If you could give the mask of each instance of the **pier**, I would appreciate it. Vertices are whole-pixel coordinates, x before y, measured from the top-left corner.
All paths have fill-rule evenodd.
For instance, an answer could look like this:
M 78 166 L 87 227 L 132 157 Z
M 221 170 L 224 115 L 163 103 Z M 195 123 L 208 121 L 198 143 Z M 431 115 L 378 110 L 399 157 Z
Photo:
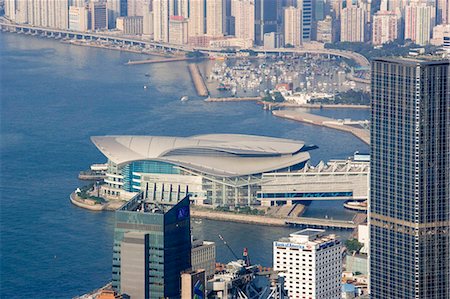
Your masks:
M 189 71 L 198 95 L 201 96 L 208 96 L 209 92 L 205 82 L 201 74 L 197 64 L 193 63 L 192 63 L 188 65 L 188 67 Z
M 262 98 L 260 97 L 228 97 L 218 98 L 214 98 L 208 97 L 210 98 L 205 99 L 205 102 L 233 102 L 252 101 L 261 101 Z
M 171 58 L 153 59 L 143 60 L 129 61 L 125 64 L 128 65 L 132 65 L 151 64 L 159 63 L 174 62 L 190 60 L 190 58 L 184 57 L 179 57 L 177 58 Z
M 351 133 L 352 134 L 367 144 L 370 144 L 370 132 L 360 126 L 359 128 L 356 126 L 367 124 L 363 121 L 359 121 L 349 122 L 336 120 L 329 118 L 312 114 L 305 113 L 297 111 L 277 110 L 272 112 L 272 114 L 279 117 L 313 125 L 325 127 Z

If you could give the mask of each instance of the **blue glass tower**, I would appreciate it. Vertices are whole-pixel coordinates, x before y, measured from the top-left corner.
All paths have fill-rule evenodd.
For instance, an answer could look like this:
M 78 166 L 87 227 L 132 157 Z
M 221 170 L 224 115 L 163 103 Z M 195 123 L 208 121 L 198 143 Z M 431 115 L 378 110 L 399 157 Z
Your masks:
M 167 298 L 180 298 L 180 278 L 181 272 L 191 268 L 191 245 L 190 222 L 189 197 L 185 197 L 175 205 L 166 205 L 149 201 L 144 198 L 143 193 L 140 193 L 119 209 L 116 213 L 114 236 L 112 277 L 113 289 L 128 295 L 146 299 Z

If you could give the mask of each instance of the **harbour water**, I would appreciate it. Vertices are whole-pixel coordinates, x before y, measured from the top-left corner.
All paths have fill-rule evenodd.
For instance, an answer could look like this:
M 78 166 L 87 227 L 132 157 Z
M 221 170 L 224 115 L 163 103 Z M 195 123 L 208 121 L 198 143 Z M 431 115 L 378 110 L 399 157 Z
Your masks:
M 67 197 L 81 182 L 77 180 L 78 172 L 89 167 L 91 163 L 104 162 L 104 158 L 89 140 L 92 135 L 122 134 L 173 135 L 184 136 L 207 133 L 246 133 L 298 139 L 320 147 L 312 153 L 312 162 L 347 157 L 357 150 L 366 152 L 368 147 L 350 134 L 276 118 L 253 103 L 206 103 L 196 96 L 184 61 L 164 64 L 125 66 L 128 60 L 143 59 L 140 55 L 64 44 L 50 39 L 0 33 L 0 76 L 1 116 L 0 141 L 1 157 L 0 188 L 1 192 L 0 211 L 1 230 L 0 251 L 0 293 L 2 298 L 66 298 L 81 294 L 101 286 L 110 280 L 114 214 L 109 212 L 90 212 L 71 205 Z M 222 234 L 238 253 L 244 247 L 248 247 L 253 261 L 270 267 L 272 241 L 286 235 L 295 229 L 266 227 L 204 220 L 193 224 L 195 234 L 199 237 L 216 241 L 218 261 L 225 262 L 233 257 L 219 241 L 217 235 Z M 313 202 L 304 216 L 350 219 L 354 213 L 343 209 L 342 202 Z M 326 113 L 328 117 L 362 119 L 368 117 L 368 111 L 354 110 L 326 110 L 313 113 Z M 181 102 L 179 97 L 189 95 L 189 101 Z

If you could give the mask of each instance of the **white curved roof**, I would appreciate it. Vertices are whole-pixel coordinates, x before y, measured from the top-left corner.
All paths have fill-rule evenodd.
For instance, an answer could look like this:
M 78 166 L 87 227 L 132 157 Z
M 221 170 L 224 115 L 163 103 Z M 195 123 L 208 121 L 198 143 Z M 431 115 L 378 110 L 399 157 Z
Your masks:
M 119 165 L 141 160 L 152 160 L 170 163 L 211 175 L 228 177 L 261 173 L 288 167 L 308 160 L 310 156 L 302 141 L 249 135 L 227 134 L 210 134 L 185 137 L 139 136 L 97 136 L 91 137 L 92 141 L 101 152 L 110 160 Z

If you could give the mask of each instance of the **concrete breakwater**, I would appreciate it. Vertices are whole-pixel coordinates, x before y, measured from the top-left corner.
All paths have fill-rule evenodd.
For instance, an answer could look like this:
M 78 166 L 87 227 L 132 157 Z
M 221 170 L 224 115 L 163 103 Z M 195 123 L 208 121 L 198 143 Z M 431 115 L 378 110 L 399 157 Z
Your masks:
M 149 64 L 161 63 L 172 62 L 185 61 L 190 59 L 191 58 L 183 57 L 179 57 L 175 58 L 169 58 L 153 59 L 141 60 L 129 61 L 126 63 L 124 64 L 128 65 L 132 65 Z
M 197 64 L 193 63 L 189 64 L 188 65 L 188 69 L 190 73 L 194 86 L 196 89 L 198 95 L 201 96 L 208 96 L 209 92 L 205 82 L 201 74 Z
M 312 114 L 305 113 L 297 111 L 280 110 L 272 111 L 272 114 L 278 117 L 297 121 L 305 123 L 334 129 L 350 133 L 361 140 L 367 144 L 370 144 L 370 132 L 367 130 L 343 123 L 333 119 L 325 117 Z

